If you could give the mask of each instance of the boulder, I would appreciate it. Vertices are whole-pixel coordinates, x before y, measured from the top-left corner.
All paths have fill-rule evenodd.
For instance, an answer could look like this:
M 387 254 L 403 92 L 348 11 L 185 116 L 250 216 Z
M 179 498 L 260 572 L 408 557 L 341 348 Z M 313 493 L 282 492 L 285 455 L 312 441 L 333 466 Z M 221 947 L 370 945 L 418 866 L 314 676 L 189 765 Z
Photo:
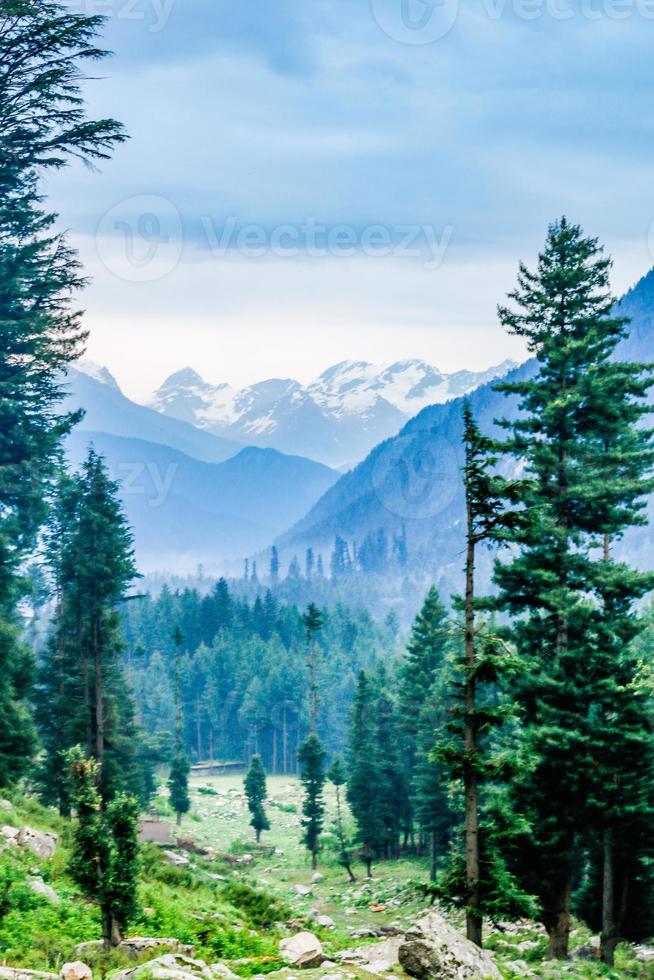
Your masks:
M 196 960 L 182 953 L 169 953 L 132 968 L 113 974 L 112 980 L 138 980 L 142 978 L 149 980 L 201 980 L 217 980 L 228 977 L 223 971 L 222 965 L 208 966 L 203 960 Z
M 301 897 L 306 897 L 310 896 L 312 892 L 311 888 L 305 885 L 301 884 L 294 884 L 292 887 L 293 892 L 297 895 Z
M 33 877 L 28 880 L 28 884 L 31 890 L 45 898 L 51 902 L 56 903 L 60 903 L 60 898 L 56 891 L 52 887 L 48 885 L 39 878 Z
M 88 965 L 81 961 L 73 961 L 75 962 L 65 963 L 62 967 L 60 973 L 61 980 L 92 980 L 92 971 Z
M 319 914 L 315 916 L 315 921 L 318 926 L 325 928 L 334 928 L 335 926 L 334 920 L 329 916 L 325 914 Z
M 420 980 L 430 980 L 434 978 L 441 980 L 488 980 L 502 977 L 489 952 L 480 949 L 451 927 L 439 913 L 431 911 L 428 915 L 418 921 L 401 942 L 398 953 L 399 962 L 407 974 Z
M 19 830 L 19 828 L 7 825 L 2 825 L 4 826 L 0 826 L 0 835 L 7 840 L 15 843 Z
M 41 859 L 48 860 L 54 856 L 57 840 L 57 836 L 51 833 L 37 830 L 28 826 L 24 826 L 19 829 L 15 839 L 16 843 L 23 849 L 28 849 Z
M 138 959 L 149 953 L 165 952 L 177 955 L 192 957 L 195 951 L 194 946 L 184 944 L 174 938 L 130 937 L 132 938 L 122 940 L 117 947 L 118 951 L 124 952 L 132 959 Z M 79 957 L 102 950 L 104 943 L 100 940 L 78 944 L 75 949 L 75 954 Z
M 49 973 L 19 968 L 4 967 L 0 965 L 0 980 L 59 980 L 58 975 Z
M 280 941 L 279 950 L 282 958 L 293 967 L 300 968 L 311 968 L 320 966 L 324 958 L 322 947 L 316 936 L 309 932 L 300 932 L 294 936 Z
M 312 883 L 315 884 L 321 883 L 324 879 L 324 875 L 318 872 L 315 872 L 312 877 Z
M 169 850 L 165 850 L 163 853 L 166 860 L 171 865 L 179 867 L 188 866 L 190 863 L 189 858 L 185 856 Z
M 359 967 L 369 973 L 379 976 L 391 971 L 399 964 L 399 948 L 404 939 L 400 937 L 394 937 L 383 942 L 366 945 L 356 948 L 343 950 L 335 955 L 341 964 Z

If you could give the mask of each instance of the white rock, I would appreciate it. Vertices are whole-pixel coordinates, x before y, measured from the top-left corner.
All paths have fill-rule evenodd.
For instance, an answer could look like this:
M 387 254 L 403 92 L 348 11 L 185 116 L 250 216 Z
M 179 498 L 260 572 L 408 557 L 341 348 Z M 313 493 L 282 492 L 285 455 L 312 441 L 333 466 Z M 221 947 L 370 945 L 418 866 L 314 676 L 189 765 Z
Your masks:
M 216 963 L 210 965 L 209 969 L 215 977 L 224 978 L 224 980 L 237 980 L 237 975 L 232 972 L 224 963 Z
M 303 897 L 307 897 L 311 895 L 312 891 L 310 887 L 302 884 L 293 884 L 292 889 L 296 895 Z
M 51 833 L 39 831 L 27 826 L 20 828 L 15 838 L 17 845 L 23 849 L 28 849 L 41 858 L 47 860 L 53 857 L 55 852 L 57 840 L 57 836 Z
M 186 866 L 190 864 L 189 858 L 184 855 L 178 854 L 173 851 L 165 850 L 163 853 L 168 863 L 174 866 Z
M 439 913 L 431 910 L 424 918 L 420 919 L 406 935 L 399 948 L 399 962 L 407 974 L 420 980 L 430 980 L 434 978 L 441 980 L 486 980 L 502 977 L 489 953 L 480 949 L 451 927 Z
M 324 875 L 318 872 L 315 872 L 312 877 L 312 883 L 317 884 L 323 881 L 324 881 Z
M 50 901 L 54 903 L 60 902 L 60 897 L 52 887 L 48 885 L 39 878 L 30 878 L 28 884 L 31 890 L 40 895 L 46 898 Z
M 65 963 L 62 967 L 60 973 L 62 980 L 91 980 L 92 976 L 92 971 L 88 965 L 81 961 L 73 961 L 75 962 Z
M 360 967 L 370 974 L 382 975 L 396 967 L 399 960 L 399 948 L 403 941 L 403 937 L 393 937 L 383 942 L 376 943 L 342 951 L 335 955 L 341 963 Z
M 334 928 L 335 924 L 332 918 L 325 914 L 319 914 L 315 916 L 315 921 L 318 926 L 325 928 Z
M 321 944 L 315 935 L 309 932 L 300 932 L 294 936 L 280 941 L 279 948 L 281 957 L 292 966 L 299 968 L 308 968 L 320 966 L 324 958 Z
M 19 828 L 13 827 L 8 825 L 4 825 L 0 827 L 0 835 L 1 835 L 8 840 L 15 841 L 19 831 Z
M 59 980 L 58 974 L 53 974 L 37 971 L 19 968 L 4 967 L 0 966 L 0 980 Z

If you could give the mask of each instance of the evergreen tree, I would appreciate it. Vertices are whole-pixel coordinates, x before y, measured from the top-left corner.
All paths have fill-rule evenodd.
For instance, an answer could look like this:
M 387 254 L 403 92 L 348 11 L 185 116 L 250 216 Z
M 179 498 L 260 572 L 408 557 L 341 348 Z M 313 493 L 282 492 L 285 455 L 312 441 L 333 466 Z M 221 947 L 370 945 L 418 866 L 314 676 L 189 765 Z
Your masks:
M 368 878 L 372 877 L 372 862 L 384 848 L 385 830 L 381 808 L 380 792 L 382 787 L 376 741 L 373 688 L 365 672 L 360 672 L 351 715 L 348 768 L 347 799 L 357 826 L 356 838 L 362 849 L 362 857 L 366 866 Z
M 183 636 L 178 625 L 174 631 L 173 638 L 175 653 L 174 672 L 175 728 L 175 752 L 170 771 L 168 783 L 170 798 L 170 803 L 176 815 L 177 826 L 181 824 L 182 816 L 190 810 L 191 804 L 188 785 L 188 779 L 190 772 L 190 764 L 185 752 L 183 735 L 184 727 L 183 710 L 181 690 L 181 651 L 183 640 Z
M 259 843 L 262 831 L 270 830 L 270 824 L 264 806 L 267 795 L 266 774 L 260 755 L 255 755 L 252 759 L 248 772 L 245 778 L 244 785 L 248 803 L 248 807 L 252 817 L 250 824 L 255 831 L 257 843 Z
M 406 830 L 412 832 L 417 804 L 417 769 L 420 764 L 424 774 L 431 765 L 423 754 L 425 747 L 429 753 L 433 747 L 434 732 L 432 728 L 431 740 L 428 732 L 423 732 L 423 725 L 428 722 L 424 709 L 443 666 L 451 631 L 446 610 L 435 587 L 431 587 L 422 608 L 413 625 L 406 655 L 401 665 L 399 684 L 399 712 L 402 742 L 402 752 L 405 777 L 411 791 L 410 800 L 411 808 Z M 431 849 L 434 852 L 434 843 L 431 839 L 432 831 L 420 823 L 422 831 L 430 835 Z M 422 802 L 422 811 L 425 815 L 429 809 L 423 795 Z M 421 794 L 427 789 L 423 780 Z M 440 799 L 440 794 L 437 790 L 436 796 Z
M 98 785 L 101 781 L 100 767 L 96 760 L 85 756 L 81 748 L 77 746 L 67 752 L 67 758 L 71 780 L 71 796 L 77 817 L 75 827 L 70 871 L 73 877 L 88 897 L 97 901 L 101 909 L 103 938 L 106 947 L 118 945 L 125 929 L 138 912 L 137 885 L 138 861 L 138 806 L 135 799 L 122 793 L 117 794 L 103 807 Z
M 303 842 L 311 854 L 312 868 L 317 869 L 317 859 L 320 847 L 320 837 L 324 823 L 324 806 L 323 791 L 326 778 L 325 769 L 326 754 L 316 733 L 311 733 L 301 746 L 298 757 L 300 768 L 300 779 L 304 789 L 302 825 L 304 831 Z
M 346 834 L 343 815 L 343 804 L 341 792 L 342 788 L 347 782 L 345 765 L 340 757 L 336 757 L 333 761 L 328 772 L 328 779 L 334 785 L 336 793 L 336 810 L 335 831 L 339 849 L 339 862 L 347 872 L 350 882 L 354 883 L 356 879 L 352 870 L 352 858 L 348 840 Z
M 280 565 L 277 547 L 273 545 L 271 550 L 270 569 L 270 581 L 273 586 L 277 585 L 279 580 Z
M 318 713 L 318 685 L 317 681 L 318 659 L 318 649 L 317 642 L 324 625 L 323 617 L 319 609 L 311 602 L 302 619 L 306 636 L 308 666 L 310 674 L 310 712 L 311 732 L 316 733 Z
M 639 519 L 634 511 L 642 465 L 623 449 L 633 442 L 644 382 L 641 365 L 620 366 L 614 357 L 617 344 L 625 335 L 626 321 L 615 313 L 609 286 L 610 264 L 598 244 L 564 219 L 551 226 L 535 273 L 520 265 L 517 288 L 509 295 L 514 306 L 499 308 L 500 320 L 510 332 L 525 338 L 539 365 L 535 378 L 498 386 L 520 398 L 520 416 L 506 426 L 512 434 L 506 448 L 522 463 L 530 482 L 524 498 L 527 520 L 512 536 L 518 552 L 496 569 L 501 608 L 515 617 L 512 633 L 520 653 L 522 668 L 513 683 L 513 694 L 525 713 L 524 744 L 533 765 L 514 786 L 517 809 L 526 815 L 534 831 L 525 839 L 519 869 L 526 887 L 538 895 L 549 936 L 549 957 L 562 958 L 567 955 L 575 864 L 598 798 L 606 805 L 606 829 L 611 831 L 618 812 L 598 791 L 598 774 L 607 794 L 612 774 L 599 755 L 599 740 L 618 701 L 605 713 L 616 692 L 605 698 L 608 678 L 618 673 L 622 623 L 616 619 L 617 644 L 611 639 L 614 596 L 625 612 L 650 583 L 624 568 L 612 567 L 601 549 L 603 536 L 614 537 Z M 626 442 L 606 448 L 604 413 L 613 419 Z M 613 451 L 616 465 L 605 466 Z
M 87 161 L 108 156 L 113 146 L 125 137 L 113 120 L 88 121 L 79 89 L 80 61 L 101 59 L 103 53 L 93 44 L 101 19 L 70 15 L 60 3 L 10 0 L 0 10 L 0 346 L 0 481 L 0 715 L 3 720 L 0 733 L 0 786 L 12 783 L 26 771 L 33 747 L 33 730 L 28 707 L 33 666 L 28 651 L 20 642 L 17 608 L 26 584 L 20 573 L 25 559 L 32 549 L 47 512 L 48 492 L 58 464 L 61 439 L 77 418 L 58 409 L 63 395 L 63 371 L 82 352 L 85 338 L 78 313 L 70 309 L 71 296 L 83 283 L 76 257 L 53 227 L 57 216 L 43 210 L 39 181 L 42 170 L 62 167 L 71 155 Z

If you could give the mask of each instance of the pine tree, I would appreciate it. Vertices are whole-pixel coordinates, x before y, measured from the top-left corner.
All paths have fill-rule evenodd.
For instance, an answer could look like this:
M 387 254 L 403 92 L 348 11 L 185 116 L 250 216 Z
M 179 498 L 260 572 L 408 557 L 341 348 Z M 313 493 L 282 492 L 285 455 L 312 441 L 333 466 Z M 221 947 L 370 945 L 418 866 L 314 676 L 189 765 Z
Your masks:
M 354 883 L 356 879 L 352 870 L 352 858 L 346 834 L 343 815 L 343 803 L 341 794 L 342 788 L 347 782 L 346 768 L 341 757 L 336 757 L 330 767 L 327 778 L 334 785 L 336 792 L 336 810 L 335 831 L 339 849 L 339 862 L 347 872 L 350 882 Z
M 316 733 L 311 733 L 301 746 L 298 757 L 300 768 L 300 779 L 304 789 L 302 825 L 304 831 L 303 842 L 311 854 L 312 868 L 317 869 L 317 860 L 320 847 L 320 838 L 324 823 L 324 806 L 323 791 L 326 778 L 325 769 L 326 754 Z
M 270 569 L 270 581 L 273 586 L 277 585 L 279 580 L 280 565 L 277 547 L 273 545 L 271 550 Z
M 120 660 L 123 648 L 120 609 L 136 573 L 133 560 L 131 535 L 119 502 L 117 485 L 109 479 L 103 460 L 91 450 L 79 475 L 63 481 L 50 538 L 49 553 L 56 583 L 57 601 L 53 635 L 40 668 L 39 701 L 50 706 L 39 718 L 46 753 L 40 770 L 44 796 L 66 809 L 65 790 L 56 774 L 61 766 L 61 752 L 78 743 L 84 744 L 87 755 L 95 757 L 100 768 L 102 799 L 107 800 L 120 788 L 128 790 L 145 803 L 152 788 L 153 747 L 136 726 L 131 692 L 128 688 Z
M 382 850 L 385 839 L 385 830 L 381 808 L 380 794 L 383 788 L 377 751 L 375 725 L 375 701 L 373 688 L 365 672 L 360 672 L 351 715 L 349 746 L 347 799 L 357 826 L 357 842 L 362 846 L 362 857 L 366 866 L 368 878 L 372 877 L 372 863 Z
M 80 746 L 68 750 L 67 759 L 71 781 L 71 797 L 76 813 L 70 871 L 73 877 L 88 897 L 97 901 L 101 909 L 103 937 L 105 947 L 116 946 L 121 942 L 122 933 L 138 912 L 137 887 L 138 857 L 138 807 L 135 799 L 122 793 L 115 795 L 104 808 L 98 788 L 101 778 L 100 767 L 96 759 L 86 757 Z
M 260 755 L 255 755 L 252 759 L 249 770 L 245 778 L 244 785 L 248 803 L 248 807 L 252 818 L 250 823 L 255 831 L 257 843 L 259 843 L 262 831 L 270 830 L 270 824 L 264 806 L 267 795 L 266 774 Z
M 317 728 L 318 710 L 318 685 L 317 681 L 318 659 L 318 637 L 322 630 L 324 625 L 322 614 L 315 604 L 311 603 L 302 619 L 306 637 L 308 666 L 310 674 L 310 714 L 311 732 L 315 733 Z
M 5 435 L 0 443 L 0 715 L 3 720 L 0 733 L 0 785 L 12 784 L 26 771 L 33 748 L 33 728 L 29 711 L 30 684 L 33 668 L 30 655 L 19 639 L 17 607 L 26 586 L 20 572 L 46 516 L 49 491 L 59 460 L 61 440 L 77 417 L 58 410 L 63 394 L 63 372 L 83 351 L 85 336 L 78 313 L 70 309 L 71 295 L 84 284 L 76 257 L 53 227 L 57 216 L 43 210 L 39 181 L 42 170 L 62 167 L 71 155 L 87 161 L 108 156 L 113 146 L 124 138 L 121 128 L 112 119 L 94 122 L 85 118 L 85 107 L 79 91 L 80 61 L 101 59 L 103 53 L 93 45 L 101 18 L 70 15 L 58 3 L 9 0 L 0 13 L 0 305 L 0 430 Z
M 178 625 L 173 632 L 174 654 L 174 689 L 175 711 L 175 748 L 168 783 L 170 798 L 170 803 L 176 815 L 177 826 L 181 825 L 182 816 L 190 811 L 191 804 L 188 785 L 188 779 L 190 772 L 190 764 L 185 752 L 183 733 L 184 729 L 183 708 L 181 690 L 181 652 L 183 641 L 181 630 Z
M 603 537 L 614 538 L 638 519 L 634 509 L 643 462 L 631 461 L 635 422 L 642 411 L 643 366 L 614 363 L 615 349 L 627 330 L 624 319 L 617 315 L 609 288 L 610 262 L 596 242 L 564 218 L 550 227 L 535 273 L 520 265 L 517 288 L 509 295 L 514 306 L 499 308 L 500 320 L 510 332 L 525 338 L 539 368 L 534 379 L 500 385 L 501 390 L 519 396 L 521 412 L 516 421 L 505 424 L 512 434 L 506 448 L 520 461 L 530 482 L 524 497 L 527 520 L 512 536 L 519 553 L 496 569 L 501 608 L 516 617 L 512 631 L 523 666 L 511 687 L 525 715 L 524 746 L 534 763 L 513 788 L 517 807 L 528 817 L 533 833 L 525 839 L 520 870 L 524 884 L 540 897 L 543 921 L 549 933 L 549 957 L 567 956 L 574 868 L 598 798 L 606 809 L 606 829 L 611 831 L 620 811 L 611 805 L 611 768 L 602 766 L 598 735 L 606 735 L 606 723 L 623 700 L 609 680 L 618 669 L 625 614 L 651 584 L 623 567 L 612 567 L 602 549 Z M 611 438 L 621 432 L 626 442 L 606 446 L 607 423 L 615 415 L 617 428 L 610 421 Z M 605 797 L 598 792 L 598 775 L 604 787 Z
M 423 710 L 429 698 L 443 665 L 451 631 L 446 610 L 435 587 L 431 587 L 421 610 L 414 623 L 405 658 L 401 666 L 399 689 L 399 712 L 402 740 L 402 750 L 405 778 L 411 790 L 410 802 L 412 811 L 407 822 L 407 831 L 412 831 L 417 803 L 416 796 L 416 777 L 419 764 L 431 765 L 424 762 L 419 741 L 421 726 L 425 721 Z M 422 823 L 421 829 L 431 835 Z M 428 752 L 433 748 L 433 741 L 428 746 Z M 434 841 L 430 849 L 434 851 Z

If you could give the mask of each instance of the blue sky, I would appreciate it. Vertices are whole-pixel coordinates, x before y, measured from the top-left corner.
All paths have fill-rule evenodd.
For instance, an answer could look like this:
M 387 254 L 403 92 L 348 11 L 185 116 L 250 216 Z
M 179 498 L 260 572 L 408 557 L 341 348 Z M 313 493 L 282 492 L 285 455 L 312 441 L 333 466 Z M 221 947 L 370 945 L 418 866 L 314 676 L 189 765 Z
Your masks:
M 654 0 L 301 0 L 68 0 L 69 7 L 107 14 L 105 41 L 115 51 L 86 88 L 92 111 L 121 118 L 132 138 L 97 175 L 76 167 L 49 179 L 48 188 L 93 280 L 84 301 L 91 334 L 89 356 L 108 365 L 130 393 L 141 398 L 169 372 L 189 363 L 211 380 L 242 384 L 275 375 L 308 380 L 334 361 L 351 357 L 379 361 L 421 355 L 444 369 L 480 368 L 522 351 L 496 324 L 495 307 L 512 284 L 520 257 L 532 262 L 550 220 L 565 213 L 603 241 L 615 257 L 614 287 L 621 292 L 652 266 L 650 222 L 654 219 L 651 161 L 654 138 L 651 55 L 654 32 Z

